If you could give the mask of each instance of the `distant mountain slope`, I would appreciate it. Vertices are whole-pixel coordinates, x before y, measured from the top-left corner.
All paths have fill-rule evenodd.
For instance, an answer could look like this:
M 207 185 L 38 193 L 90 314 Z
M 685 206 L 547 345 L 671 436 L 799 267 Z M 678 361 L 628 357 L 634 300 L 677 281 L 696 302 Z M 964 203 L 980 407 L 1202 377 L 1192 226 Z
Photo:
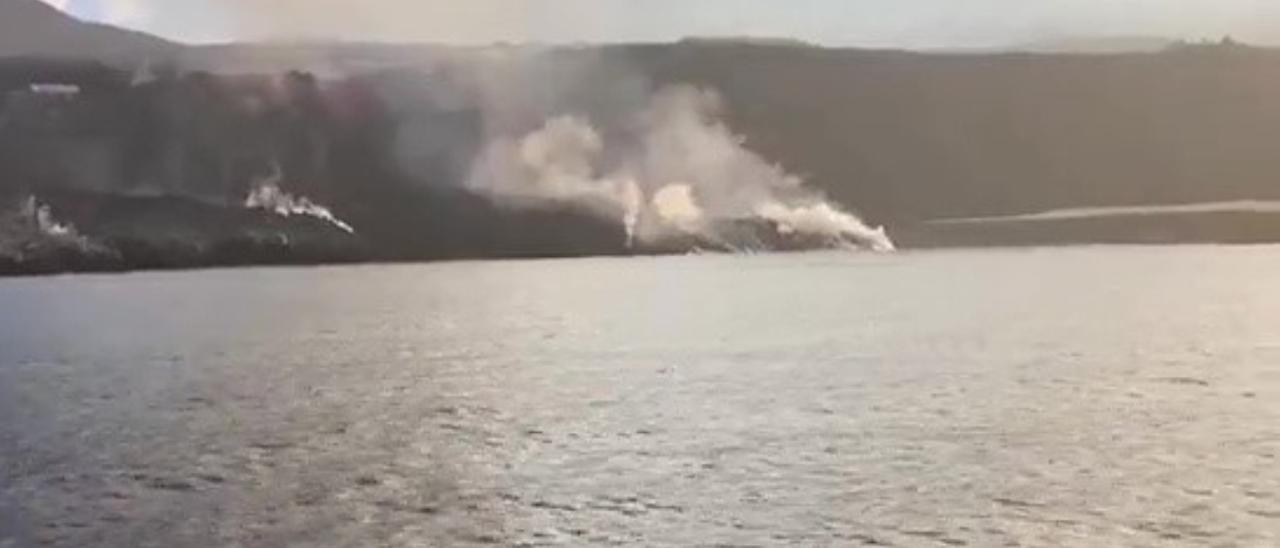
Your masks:
M 26 58 L 0 60 L 0 212 L 34 196 L 53 208 L 47 231 L 26 206 L 10 240 L 11 272 L 93 268 L 62 257 L 66 249 L 89 248 L 56 224 L 66 222 L 131 266 L 188 266 L 305 260 L 380 260 L 587 255 L 716 249 L 717 240 L 667 239 L 652 248 L 629 248 L 623 211 L 601 212 L 564 205 L 530 207 L 472 186 L 471 170 L 497 152 L 495 174 L 517 180 L 530 160 L 507 155 L 563 140 L 569 158 L 587 157 L 590 173 L 648 165 L 651 140 L 659 160 L 687 155 L 709 134 L 714 157 L 729 130 L 764 164 L 776 162 L 875 225 L 885 225 L 903 247 L 1111 242 L 1280 242 L 1280 216 L 1273 212 L 1176 210 L 1160 214 L 960 224 L 931 222 L 938 219 L 1015 216 L 1050 210 L 1280 200 L 1280 51 L 1230 42 L 1181 44 L 1150 54 L 937 53 L 825 48 L 731 40 L 691 40 L 676 44 L 465 48 L 425 44 L 315 43 L 184 46 L 171 57 L 175 68 L 143 83 L 129 64 Z M 354 229 L 361 244 L 346 254 L 346 231 L 320 232 L 321 244 L 295 255 L 302 235 L 266 221 L 264 240 L 244 197 L 275 176 L 281 190 L 323 204 Z M 4 23 L 12 13 L 76 34 L 96 28 L 30 2 L 5 4 Z M 688 85 L 718 92 L 703 109 L 665 111 L 661 92 Z M 629 133 L 667 118 L 690 123 L 695 137 Z M 696 170 L 659 168 L 649 182 L 679 187 L 687 180 L 716 178 Z M 75 83 L 83 90 L 72 99 L 27 89 L 35 82 Z M 725 233 L 759 242 L 770 226 L 731 223 Z M 773 172 L 750 162 L 726 179 L 735 183 Z M 597 155 L 591 142 L 616 143 L 625 143 Z
M 37 0 L 0 0 L 0 57 L 32 57 L 87 58 L 103 60 L 124 60 L 170 54 L 180 48 L 177 44 L 143 33 L 78 20 Z
M 1104 37 L 1065 37 L 1022 44 L 1008 49 L 1014 51 L 1036 53 L 1076 53 L 1097 54 L 1120 53 L 1156 52 L 1166 49 L 1178 42 L 1168 38 L 1153 36 L 1106 36 Z
M 640 68 L 656 82 L 687 82 L 719 90 L 725 98 L 733 128 L 747 137 L 750 148 L 806 176 L 836 199 L 878 222 L 960 216 L 1004 215 L 1074 207 L 1165 204 L 1254 199 L 1279 199 L 1280 144 L 1280 51 L 1227 45 L 1186 46 L 1157 53 L 1090 55 L 990 54 L 939 54 L 723 45 L 719 46 L 647 46 L 607 49 L 602 58 Z

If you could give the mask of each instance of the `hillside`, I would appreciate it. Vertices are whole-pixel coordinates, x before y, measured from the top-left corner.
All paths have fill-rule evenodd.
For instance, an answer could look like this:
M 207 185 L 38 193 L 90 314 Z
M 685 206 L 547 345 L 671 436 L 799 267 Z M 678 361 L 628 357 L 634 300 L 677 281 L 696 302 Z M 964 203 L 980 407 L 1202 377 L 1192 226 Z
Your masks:
M 883 222 L 1020 213 L 1070 207 L 1280 198 L 1280 155 L 1276 154 L 1280 136 L 1280 52 L 1242 47 L 1190 47 L 1152 54 L 1094 55 L 948 55 L 800 48 L 681 46 L 626 47 L 612 54 L 641 66 L 658 81 L 687 81 L 718 89 L 730 103 L 733 123 L 754 148 L 813 179 L 841 201 Z
M 86 58 L 121 61 L 172 54 L 177 49 L 176 45 L 151 35 L 109 26 L 80 21 L 37 0 L 0 0 L 0 57 Z
M 178 69 L 145 81 L 134 79 L 134 65 L 30 58 L 0 60 L 0 175 L 0 210 L 38 198 L 109 257 L 127 258 L 106 267 L 239 263 L 595 255 L 750 249 L 794 249 L 844 244 L 843 235 L 790 238 L 792 213 L 835 219 L 840 208 L 859 213 L 871 227 L 884 224 L 906 247 L 1064 244 L 1090 242 L 1280 242 L 1280 216 L 1272 212 L 1187 212 L 1139 217 L 953 224 L 932 222 L 941 219 L 1010 216 L 1059 209 L 1280 199 L 1280 108 L 1280 52 L 1232 44 L 1186 45 L 1148 54 L 948 54 L 818 48 L 802 44 L 698 40 L 675 44 L 550 48 L 451 48 L 431 45 L 303 44 L 182 47 Z M 642 166 L 664 180 L 642 180 L 641 205 L 676 183 L 711 186 L 665 195 L 730 203 L 744 195 L 797 198 L 794 209 L 770 218 L 752 209 L 726 209 L 696 230 L 663 235 L 632 246 L 632 217 L 599 192 L 621 192 L 609 169 Z M 545 172 L 603 183 L 596 192 L 529 203 L 474 185 L 477 163 L 522 146 L 528 158 L 572 162 Z M 321 203 L 328 207 L 304 225 L 273 224 L 244 213 L 247 195 L 274 179 L 292 202 L 267 208 L 287 214 Z M 31 215 L 20 216 L 9 256 L 53 256 L 38 271 L 56 270 L 70 239 L 32 231 Z M 139 37 L 74 21 L 33 1 L 4 5 L 89 43 L 102 30 L 117 44 Z M 718 107 L 662 116 L 663 98 L 679 87 L 719 96 Z M 35 81 L 73 84 L 83 91 L 73 97 L 44 96 L 28 89 Z M 530 165 L 511 171 L 498 162 L 496 184 L 519 186 Z M 323 223 L 327 210 L 356 229 L 354 236 Z M 831 198 L 836 210 L 811 207 L 814 188 Z M 798 194 L 788 191 L 787 174 L 800 175 L 810 185 Z M 691 175 L 708 166 L 717 171 L 711 183 Z M 682 215 L 706 210 L 682 205 Z M 710 142 L 711 157 L 695 149 Z
M 1004 53 L 926 53 L 820 48 L 794 44 L 763 44 L 717 40 L 693 40 L 676 44 L 567 48 L 547 52 L 537 67 L 511 85 L 542 89 L 536 70 L 572 75 L 556 82 L 588 110 L 609 102 L 619 81 L 640 80 L 649 90 L 686 82 L 719 92 L 725 99 L 729 121 L 755 151 L 810 179 L 845 204 L 883 222 L 1023 213 L 1070 207 L 1180 203 L 1248 199 L 1280 199 L 1280 156 L 1272 152 L 1280 138 L 1280 51 L 1236 45 L 1194 45 L 1143 53 L 1093 54 Z M 325 71 L 391 71 L 404 64 L 482 56 L 471 50 L 384 45 L 294 47 L 238 48 L 232 51 L 197 48 L 187 56 L 198 67 L 234 71 L 238 64 L 259 71 L 297 67 Z

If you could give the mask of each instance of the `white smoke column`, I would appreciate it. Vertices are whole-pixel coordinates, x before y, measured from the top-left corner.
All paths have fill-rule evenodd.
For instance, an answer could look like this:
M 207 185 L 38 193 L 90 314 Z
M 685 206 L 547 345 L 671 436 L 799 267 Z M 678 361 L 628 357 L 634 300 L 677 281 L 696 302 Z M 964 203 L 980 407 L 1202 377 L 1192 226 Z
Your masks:
M 549 120 L 544 128 L 529 135 L 520 142 L 517 150 L 521 167 L 529 170 L 531 186 L 523 186 L 506 189 L 518 195 L 527 192 L 535 196 L 565 199 L 573 199 L 601 190 L 595 179 L 595 165 L 603 149 L 603 141 L 594 128 L 584 120 L 572 117 L 560 117 Z M 513 184 L 523 185 L 520 179 L 514 179 Z
M 623 222 L 627 237 L 626 247 L 633 248 L 638 234 L 638 227 L 644 206 L 643 202 L 644 198 L 642 191 L 637 183 L 631 179 L 627 179 L 621 183 L 619 198 L 624 212 Z
M 245 208 L 269 211 L 283 217 L 289 217 L 295 215 L 308 216 L 325 221 L 350 234 L 355 234 L 354 228 L 345 222 L 337 218 L 328 208 L 315 203 L 306 197 L 296 197 L 282 190 L 280 184 L 282 177 L 282 172 L 278 164 L 271 175 L 254 185 L 244 202 Z
M 543 127 L 519 139 L 503 138 L 491 143 L 478 159 L 468 185 L 483 193 L 500 197 L 518 206 L 534 206 L 559 203 L 575 204 L 602 216 L 619 219 L 627 233 L 629 245 L 634 240 L 644 201 L 642 190 L 634 179 L 620 174 L 615 177 L 598 176 L 604 144 L 600 134 L 584 119 L 570 115 L 549 119 Z
M 30 196 L 24 203 L 19 214 L 35 227 L 37 231 L 46 236 L 63 239 L 78 239 L 79 235 L 74 225 L 59 223 L 54 217 L 51 206 L 41 203 L 36 197 Z
M 864 224 L 860 219 L 825 202 L 820 202 L 805 206 L 789 207 L 777 202 L 762 204 L 756 213 L 761 217 L 774 223 L 783 234 L 806 234 L 823 236 L 839 240 L 849 238 L 862 243 L 874 251 L 881 252 L 891 252 L 897 249 L 888 237 L 883 227 L 873 229 Z
M 779 166 L 769 162 L 747 148 L 743 138 L 733 133 L 721 119 L 722 102 L 717 94 L 689 86 L 672 86 L 653 95 L 645 106 L 634 111 L 612 142 L 607 142 L 589 120 L 581 116 L 550 117 L 541 128 L 520 137 L 503 136 L 491 141 L 477 160 L 468 183 L 471 188 L 519 206 L 538 207 L 547 204 L 571 204 L 607 218 L 621 218 L 631 244 L 635 239 L 650 242 L 678 232 L 691 233 L 731 245 L 716 231 L 728 222 L 748 220 L 769 222 L 782 236 L 797 235 L 814 236 L 828 240 L 833 247 L 851 245 L 878 251 L 892 251 L 894 247 L 882 228 L 867 227 L 859 218 L 839 208 Z
M 0 255 L 12 256 L 15 248 L 19 257 L 23 254 L 21 247 L 24 243 L 35 243 L 43 246 L 51 243 L 61 247 L 73 247 L 85 252 L 97 249 L 90 239 L 80 234 L 76 227 L 69 223 L 60 222 L 55 216 L 51 206 L 42 202 L 36 196 L 29 196 L 19 202 L 18 207 L 7 212 L 0 211 Z
M 637 125 L 641 132 L 639 149 L 630 155 L 634 170 L 641 172 L 645 180 L 651 182 L 650 191 L 656 192 L 671 184 L 682 184 L 690 187 L 690 195 L 695 197 L 707 216 L 713 219 L 739 219 L 751 217 L 757 204 L 799 187 L 799 180 L 745 148 L 744 139 L 732 132 L 721 120 L 722 102 L 716 93 L 688 86 L 673 86 L 660 91 L 652 97 L 647 107 L 636 115 Z
M 660 188 L 653 203 L 659 207 L 659 216 L 686 231 L 694 231 L 690 226 L 694 220 L 763 219 L 772 222 L 782 235 L 798 234 L 825 237 L 835 244 L 847 242 L 877 251 L 892 251 L 895 247 L 882 228 L 871 228 L 854 215 L 840 209 L 780 166 L 769 162 L 746 147 L 744 138 L 734 133 L 723 121 L 723 103 L 715 92 L 684 86 L 676 86 L 659 91 L 641 118 L 645 128 L 642 167 L 648 181 L 691 181 Z
M 664 187 L 655 194 L 652 200 L 652 206 L 654 211 L 661 220 L 675 227 L 687 232 L 699 232 L 704 218 L 704 212 L 698 204 L 693 194 L 693 188 L 686 184 L 672 184 Z

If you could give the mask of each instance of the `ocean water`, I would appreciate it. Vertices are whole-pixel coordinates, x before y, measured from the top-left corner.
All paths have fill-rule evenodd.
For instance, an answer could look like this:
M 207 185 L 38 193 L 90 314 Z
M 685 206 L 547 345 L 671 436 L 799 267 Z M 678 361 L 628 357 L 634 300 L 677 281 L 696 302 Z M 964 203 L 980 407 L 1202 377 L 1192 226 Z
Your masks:
M 714 256 L 201 271 L 0 280 L 0 547 L 31 546 L 1075 546 L 1280 546 L 1280 247 L 1114 247 L 849 255 Z

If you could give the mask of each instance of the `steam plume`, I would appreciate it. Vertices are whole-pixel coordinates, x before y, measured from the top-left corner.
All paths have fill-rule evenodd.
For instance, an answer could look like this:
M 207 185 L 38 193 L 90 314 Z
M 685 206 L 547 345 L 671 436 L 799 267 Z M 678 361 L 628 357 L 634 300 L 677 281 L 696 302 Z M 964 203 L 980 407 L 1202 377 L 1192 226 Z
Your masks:
M 831 246 L 852 245 L 878 251 L 891 251 L 894 247 L 882 228 L 870 228 L 854 215 L 839 208 L 799 179 L 744 147 L 744 139 L 732 132 L 720 117 L 721 101 L 716 93 L 687 86 L 675 86 L 657 92 L 644 107 L 626 117 L 621 130 L 607 140 L 588 118 L 577 115 L 555 116 L 539 128 L 522 136 L 500 136 L 488 144 L 478 158 L 468 184 L 472 188 L 524 208 L 567 202 L 608 218 L 617 218 L 632 239 L 649 244 L 677 234 L 695 234 L 721 242 L 730 236 L 721 227 L 735 221 L 763 221 L 772 224 L 780 236 L 799 235 L 828 239 Z
M 51 207 L 33 195 L 19 201 L 16 208 L 0 210 L 0 260 L 18 258 L 34 253 L 39 254 L 40 250 L 74 250 L 81 253 L 92 253 L 104 251 L 88 238 L 80 234 L 74 225 L 57 220 Z
M 72 240 L 79 239 L 79 235 L 74 225 L 60 223 L 54 217 L 52 209 L 49 205 L 41 203 L 35 196 L 30 196 L 23 203 L 19 214 L 21 218 L 43 235 L 54 238 Z
M 272 174 L 256 183 L 246 198 L 244 204 L 245 208 L 265 210 L 284 217 L 296 215 L 309 216 L 325 221 L 350 234 L 354 234 L 355 230 L 352 226 L 338 218 L 328 208 L 315 203 L 305 196 L 296 197 L 284 191 L 280 186 L 283 176 L 280 166 L 275 165 Z

